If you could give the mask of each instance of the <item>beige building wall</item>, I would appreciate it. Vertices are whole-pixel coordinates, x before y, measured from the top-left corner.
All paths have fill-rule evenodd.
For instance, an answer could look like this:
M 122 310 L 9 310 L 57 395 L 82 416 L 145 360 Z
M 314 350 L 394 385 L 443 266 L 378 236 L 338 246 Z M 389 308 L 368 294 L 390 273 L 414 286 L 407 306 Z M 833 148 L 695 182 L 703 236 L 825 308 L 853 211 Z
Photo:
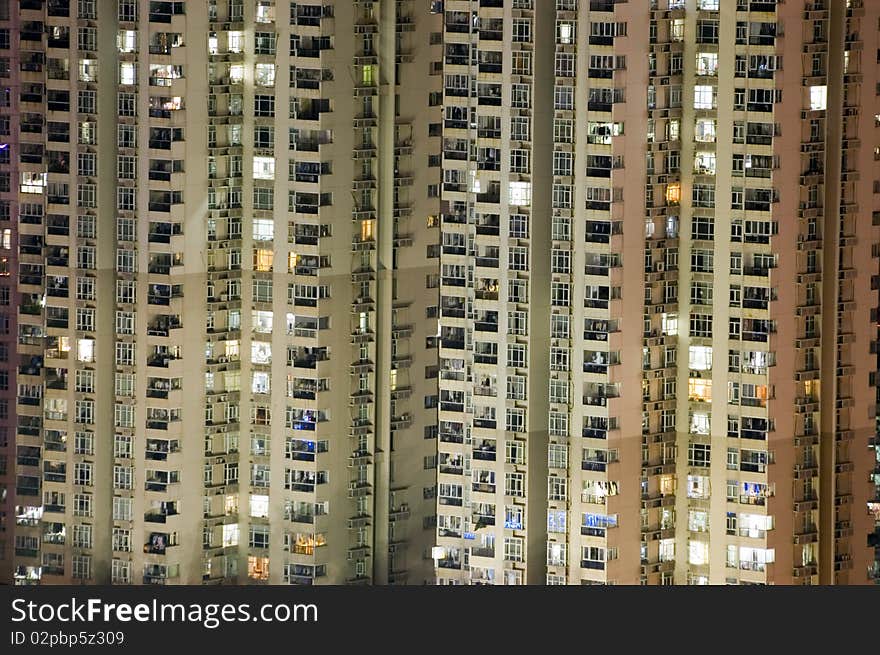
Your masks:
M 858 447 L 875 433 L 874 352 L 870 343 L 877 233 L 866 179 L 875 166 L 861 139 L 871 132 L 871 75 L 862 59 L 876 35 L 874 9 L 860 2 L 823 3 L 684 0 L 631 3 L 568 1 L 540 4 L 512 2 L 446 4 L 446 126 L 441 318 L 441 386 L 437 573 L 439 582 L 518 584 L 521 578 L 505 573 L 525 561 L 532 581 L 532 564 L 509 539 L 547 543 L 547 583 L 735 584 L 865 582 L 872 553 L 862 538 L 870 530 L 872 450 Z M 503 270 L 489 307 L 503 309 L 504 284 L 521 277 L 550 289 L 550 340 L 540 341 L 529 309 L 529 362 L 540 347 L 549 353 L 548 374 L 529 368 L 527 410 L 534 421 L 535 390 L 548 390 L 547 521 L 535 522 L 531 499 L 523 502 L 531 519 L 511 536 L 500 530 L 501 506 L 467 494 L 469 472 L 474 490 L 482 490 L 496 468 L 482 462 L 486 396 L 502 396 L 501 378 L 481 374 L 481 245 L 488 212 L 463 171 L 485 168 L 487 152 L 531 181 L 533 197 L 528 270 Z M 526 83 L 539 110 L 553 102 L 553 144 L 505 138 L 518 114 L 494 109 L 479 91 L 496 78 L 474 62 L 487 62 L 502 48 L 514 74 L 526 41 L 537 52 L 554 50 L 553 99 L 539 77 L 501 76 L 514 95 Z M 536 239 L 534 197 L 542 184 L 551 188 L 551 239 Z M 504 204 L 503 177 L 497 217 L 499 235 L 521 229 L 520 210 Z M 528 449 L 526 499 L 545 488 L 534 468 L 540 449 Z M 485 139 L 487 116 L 498 116 L 504 140 L 500 146 Z M 553 182 L 524 172 L 547 159 Z M 538 29 L 545 16 L 554 20 L 553 35 Z M 497 441 L 510 437 L 489 417 Z M 536 263 L 550 261 L 550 280 Z M 474 289 L 473 310 L 463 299 Z
M 21 293 L 46 294 L 45 308 L 29 316 L 19 355 L 27 358 L 41 404 L 26 411 L 19 443 L 37 448 L 34 464 L 42 502 L 20 502 L 22 546 L 16 559 L 18 583 L 235 584 L 419 583 L 431 578 L 436 399 L 434 388 L 436 294 L 428 289 L 437 236 L 438 195 L 439 105 L 428 97 L 440 88 L 429 74 L 437 49 L 438 18 L 409 2 L 289 3 L 259 2 L 116 2 L 97 24 L 98 3 L 78 3 L 66 11 L 37 2 L 21 6 L 22 18 L 48 26 L 47 63 L 41 82 L 50 90 L 68 91 L 70 111 L 58 116 L 59 96 L 36 91 L 26 99 L 52 127 L 36 141 L 47 145 L 49 166 L 20 195 L 41 208 L 42 220 L 27 222 L 37 245 L 32 274 L 19 279 Z M 101 92 L 78 102 L 78 91 Z

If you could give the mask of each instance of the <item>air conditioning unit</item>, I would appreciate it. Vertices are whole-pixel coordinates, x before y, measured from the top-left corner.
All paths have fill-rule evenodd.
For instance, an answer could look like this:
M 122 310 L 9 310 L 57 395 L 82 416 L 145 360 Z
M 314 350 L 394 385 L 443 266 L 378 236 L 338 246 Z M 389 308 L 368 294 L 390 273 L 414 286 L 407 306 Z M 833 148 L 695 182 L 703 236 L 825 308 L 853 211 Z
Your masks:
M 218 362 L 221 363 L 227 363 L 228 361 L 228 357 L 226 356 L 222 356 L 218 357 Z
M 663 262 L 656 262 L 655 265 L 655 271 L 658 272 L 664 272 L 665 268 L 665 263 Z

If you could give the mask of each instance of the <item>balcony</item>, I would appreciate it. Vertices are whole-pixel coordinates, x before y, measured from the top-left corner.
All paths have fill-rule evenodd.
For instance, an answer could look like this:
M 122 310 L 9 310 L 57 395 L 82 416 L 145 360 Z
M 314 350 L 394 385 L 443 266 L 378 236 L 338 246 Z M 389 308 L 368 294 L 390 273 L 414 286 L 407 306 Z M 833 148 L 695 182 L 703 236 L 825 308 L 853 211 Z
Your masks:
M 464 444 L 464 439 L 463 432 L 440 432 L 439 437 L 440 441 L 444 443 L 449 443 Z
M 474 447 L 472 454 L 473 459 L 487 461 L 496 461 L 496 450 L 495 446 L 485 444 L 478 447 Z

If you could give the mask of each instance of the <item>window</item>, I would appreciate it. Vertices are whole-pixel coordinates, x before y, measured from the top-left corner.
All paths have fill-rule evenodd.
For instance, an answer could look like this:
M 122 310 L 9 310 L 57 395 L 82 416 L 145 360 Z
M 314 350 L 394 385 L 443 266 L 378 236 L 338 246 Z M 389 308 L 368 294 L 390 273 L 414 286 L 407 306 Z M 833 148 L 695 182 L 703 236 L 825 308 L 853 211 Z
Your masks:
M 708 444 L 690 443 L 688 447 L 688 465 L 696 467 L 710 467 L 710 445 Z
M 692 370 L 698 370 L 700 371 L 711 370 L 712 364 L 712 346 L 697 346 L 691 345 L 689 348 L 689 368 Z
M 517 497 L 522 497 L 524 494 L 524 474 L 520 473 L 505 473 L 505 495 Z
M 696 85 L 694 88 L 694 109 L 713 109 L 716 105 L 716 95 L 717 91 L 716 87 L 707 85 Z
M 573 139 L 573 133 L 574 129 L 573 120 L 569 119 L 554 119 L 554 141 L 561 143 L 572 143 Z
M 562 53 L 556 52 L 555 73 L 556 77 L 574 77 L 576 65 L 575 55 L 570 53 Z
M 570 111 L 574 109 L 574 87 L 566 85 L 564 86 L 556 86 L 554 90 L 554 108 L 558 110 L 565 110 Z
M 558 21 L 556 27 L 556 37 L 557 43 L 565 45 L 573 44 L 575 39 L 576 23 L 569 21 Z
M 510 164 L 511 172 L 518 173 L 530 173 L 530 151 L 523 149 L 511 149 Z
M 706 43 L 712 43 L 717 44 L 719 35 L 719 21 L 715 20 L 697 20 L 697 35 L 696 42 L 701 44 Z
M 695 128 L 695 140 L 699 142 L 715 142 L 716 138 L 716 123 L 714 119 L 701 119 L 696 119 Z
M 508 200 L 510 205 L 519 206 L 529 206 L 531 203 L 531 184 L 528 182 L 509 182 L 508 195 Z
M 270 87 L 274 86 L 276 69 L 275 64 L 267 63 L 257 63 L 255 66 L 255 83 L 262 86 Z
M 531 96 L 530 98 L 531 85 L 518 83 L 516 83 L 511 85 L 511 103 L 513 108 L 531 108 Z
M 573 167 L 573 154 L 569 152 L 554 151 L 553 156 L 553 174 L 559 176 L 571 176 Z
M 713 76 L 717 74 L 718 64 L 718 53 L 698 52 L 696 56 L 696 66 L 698 75 Z
M 525 18 L 518 18 L 513 20 L 512 31 L 512 38 L 513 42 L 531 42 L 531 19 Z
M 827 86 L 821 85 L 823 86 L 810 86 L 810 110 L 825 110 L 827 105 Z
M 275 177 L 275 157 L 255 156 L 253 159 L 253 175 L 254 179 L 260 179 L 273 180 Z

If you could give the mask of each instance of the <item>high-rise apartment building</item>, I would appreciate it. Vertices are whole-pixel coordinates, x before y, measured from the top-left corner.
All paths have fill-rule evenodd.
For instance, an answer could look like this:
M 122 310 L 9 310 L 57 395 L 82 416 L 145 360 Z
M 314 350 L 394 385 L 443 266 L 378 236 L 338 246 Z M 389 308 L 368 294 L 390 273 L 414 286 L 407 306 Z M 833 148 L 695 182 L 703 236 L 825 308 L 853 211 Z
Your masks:
M 2 245 L 3 351 L 16 367 L 0 380 L 17 389 L 17 403 L 1 390 L 0 447 L 10 448 L 15 425 L 16 463 L 3 453 L 7 513 L 0 542 L 15 583 L 422 583 L 433 578 L 430 548 L 433 544 L 437 304 L 432 263 L 439 237 L 440 69 L 441 14 L 414 0 L 346 2 L 87 0 L 3 0 L 3 55 Z
M 873 530 L 877 362 L 878 157 L 880 4 L 855 0 L 793 1 L 717 0 L 447 0 L 444 4 L 444 129 L 437 547 L 434 554 L 440 584 L 747 584 L 840 584 L 868 582 L 873 555 L 866 537 Z
M 0 583 L 218 584 L 853 584 L 880 577 L 868 536 L 880 519 L 877 389 L 880 228 L 880 3 L 863 0 L 306 0 L 0 0 Z
M 16 384 L 17 361 L 16 346 L 18 297 L 15 276 L 18 267 L 17 224 L 18 142 L 18 129 L 19 69 L 26 71 L 29 52 L 21 59 L 17 39 L 19 29 L 18 14 L 6 3 L 0 3 L 0 74 L 3 78 L 0 88 L 0 583 L 11 582 L 13 565 L 14 531 Z

